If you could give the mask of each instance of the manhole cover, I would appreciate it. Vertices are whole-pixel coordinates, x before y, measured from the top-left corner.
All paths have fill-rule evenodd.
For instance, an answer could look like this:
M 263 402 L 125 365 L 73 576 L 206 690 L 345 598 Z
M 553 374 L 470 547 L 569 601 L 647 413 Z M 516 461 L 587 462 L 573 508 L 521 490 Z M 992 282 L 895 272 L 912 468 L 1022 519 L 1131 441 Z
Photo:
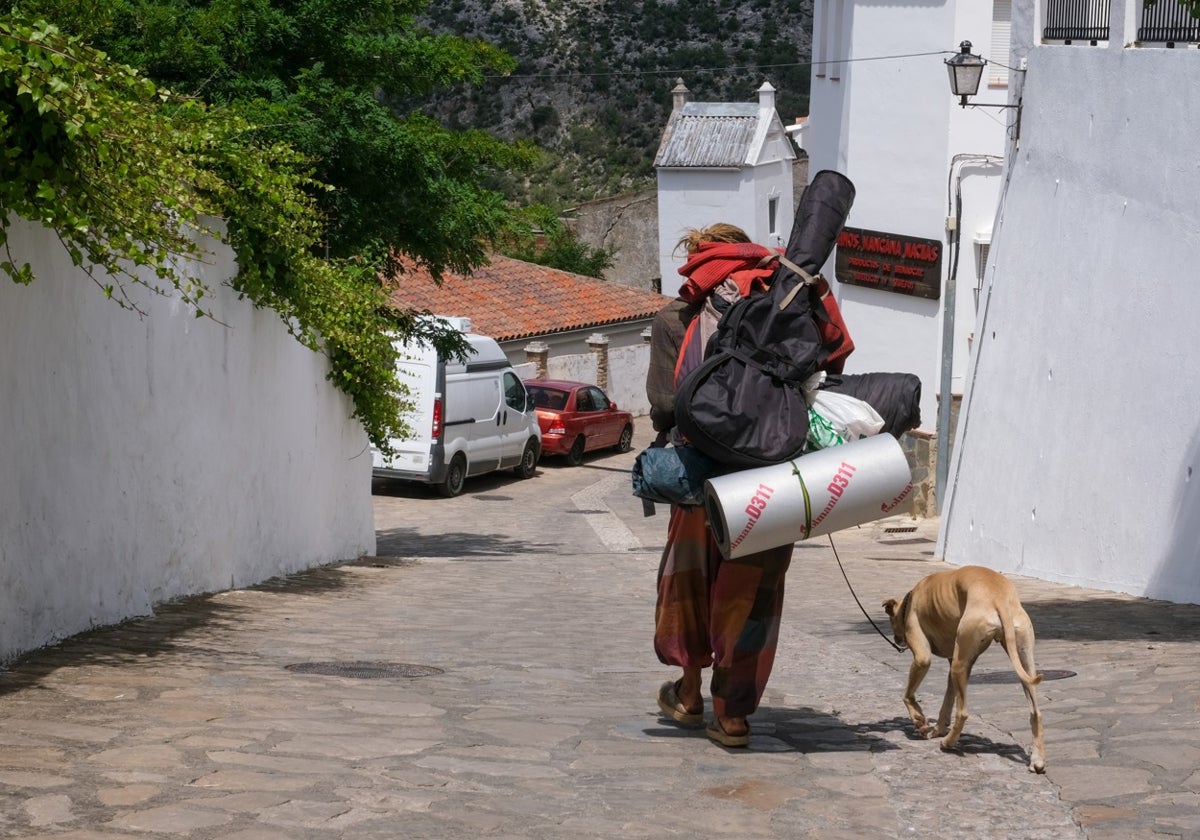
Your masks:
M 436 667 L 412 664 L 358 661 L 360 662 L 322 662 L 296 663 L 285 666 L 287 670 L 298 673 L 364 679 L 382 679 L 402 677 L 409 678 L 443 674 L 443 670 Z
M 1019 684 L 1019 679 L 1014 671 L 992 671 L 973 674 L 968 682 L 975 683 L 1004 684 Z M 1044 670 L 1039 672 L 1042 676 L 1044 681 L 1060 680 L 1076 676 L 1076 672 L 1068 670 Z

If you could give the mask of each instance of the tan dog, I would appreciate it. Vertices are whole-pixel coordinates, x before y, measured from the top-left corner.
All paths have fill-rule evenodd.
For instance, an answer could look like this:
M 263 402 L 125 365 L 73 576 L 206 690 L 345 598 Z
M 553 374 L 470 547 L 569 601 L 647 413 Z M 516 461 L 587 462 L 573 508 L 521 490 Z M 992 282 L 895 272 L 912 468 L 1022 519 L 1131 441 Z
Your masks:
M 932 738 L 944 736 L 940 746 L 948 751 L 954 749 L 968 716 L 966 701 L 967 684 L 974 662 L 996 640 L 1006 650 L 1032 708 L 1030 721 L 1034 742 L 1029 767 L 1031 772 L 1044 773 L 1043 727 L 1034 687 L 1043 679 L 1037 674 L 1034 658 L 1034 629 L 1012 583 L 998 572 L 980 566 L 968 566 L 932 574 L 921 580 L 901 601 L 890 599 L 883 601 L 897 644 L 910 647 L 913 659 L 903 700 L 918 732 Z M 914 695 L 930 666 L 931 654 L 951 660 L 948 684 L 936 725 L 931 727 Z M 957 714 L 951 729 L 949 716 L 957 702 Z

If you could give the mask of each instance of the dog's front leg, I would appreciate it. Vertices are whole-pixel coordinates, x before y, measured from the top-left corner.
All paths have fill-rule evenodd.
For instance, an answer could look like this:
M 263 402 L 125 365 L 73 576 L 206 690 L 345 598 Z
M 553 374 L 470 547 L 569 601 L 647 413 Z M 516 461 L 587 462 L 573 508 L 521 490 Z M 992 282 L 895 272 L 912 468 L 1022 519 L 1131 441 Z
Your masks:
M 916 697 L 916 691 L 926 675 L 931 665 L 931 654 L 928 644 L 924 638 L 920 636 L 910 635 L 909 641 L 913 659 L 903 699 L 907 710 L 916 728 L 918 734 L 927 735 L 929 728 L 929 724 Z

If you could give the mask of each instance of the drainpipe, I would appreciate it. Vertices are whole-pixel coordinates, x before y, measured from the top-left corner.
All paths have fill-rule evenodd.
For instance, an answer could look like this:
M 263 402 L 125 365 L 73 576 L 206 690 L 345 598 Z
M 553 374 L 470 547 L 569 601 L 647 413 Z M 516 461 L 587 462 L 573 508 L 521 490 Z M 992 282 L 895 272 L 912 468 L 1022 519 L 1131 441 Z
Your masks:
M 952 158 L 948 182 L 948 213 L 946 223 L 951 255 L 943 302 L 942 360 L 937 429 L 937 447 L 935 481 L 935 501 L 937 514 L 941 514 L 947 486 L 950 451 L 953 363 L 955 344 L 956 282 L 961 243 L 962 202 L 961 189 L 961 166 L 969 162 L 990 165 L 1002 163 L 1003 158 L 991 155 L 959 154 Z

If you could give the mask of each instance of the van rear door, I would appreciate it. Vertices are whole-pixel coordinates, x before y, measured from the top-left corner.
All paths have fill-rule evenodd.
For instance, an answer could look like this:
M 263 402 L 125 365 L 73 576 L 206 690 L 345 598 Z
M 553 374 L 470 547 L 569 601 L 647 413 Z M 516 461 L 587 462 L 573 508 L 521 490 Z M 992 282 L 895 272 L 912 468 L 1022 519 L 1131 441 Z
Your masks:
M 437 478 L 431 475 L 434 465 L 433 453 L 439 441 L 437 428 L 444 419 L 441 411 L 443 407 L 444 376 L 433 348 L 400 347 L 401 356 L 397 363 L 397 380 L 408 391 L 402 398 L 411 404 L 411 409 L 400 417 L 410 432 L 407 437 L 390 439 L 394 454 L 387 458 L 372 447 L 373 467 L 396 476 L 428 481 Z

